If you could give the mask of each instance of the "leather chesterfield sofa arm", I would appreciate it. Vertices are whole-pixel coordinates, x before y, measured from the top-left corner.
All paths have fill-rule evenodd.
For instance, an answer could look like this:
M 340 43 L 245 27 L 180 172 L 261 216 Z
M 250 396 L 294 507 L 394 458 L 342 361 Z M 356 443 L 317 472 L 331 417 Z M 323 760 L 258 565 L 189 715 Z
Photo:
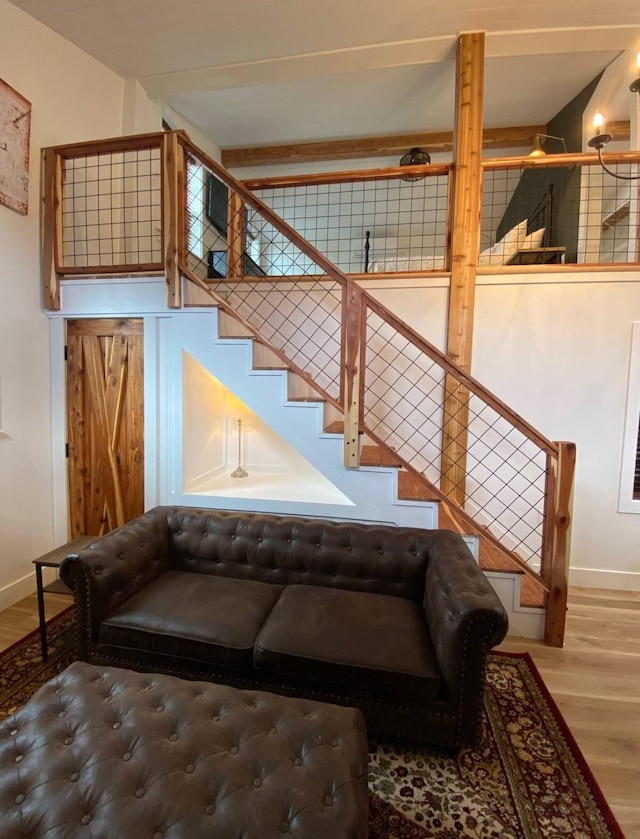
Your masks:
M 162 518 L 141 517 L 93 541 L 78 553 L 65 558 L 60 567 L 60 578 L 74 591 L 78 626 L 78 634 L 81 657 L 87 661 L 89 646 L 97 641 L 101 623 L 107 615 L 123 604 L 169 568 L 168 547 L 168 528 Z

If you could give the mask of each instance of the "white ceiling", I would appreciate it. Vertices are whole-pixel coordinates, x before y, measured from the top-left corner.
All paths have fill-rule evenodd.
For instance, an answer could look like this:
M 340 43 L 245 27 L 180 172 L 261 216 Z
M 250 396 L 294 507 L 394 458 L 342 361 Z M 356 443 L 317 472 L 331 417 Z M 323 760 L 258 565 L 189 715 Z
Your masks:
M 453 121 L 456 38 L 461 31 L 486 31 L 485 126 L 495 127 L 546 123 L 623 50 L 640 48 L 640 5 L 637 0 L 616 0 L 612 3 L 590 0 L 501 0 L 492 4 L 487 0 L 323 0 L 322 4 L 303 0 L 82 0 L 13 0 L 14 4 L 49 26 L 124 77 L 138 78 L 150 95 L 164 100 L 222 148 L 452 129 Z

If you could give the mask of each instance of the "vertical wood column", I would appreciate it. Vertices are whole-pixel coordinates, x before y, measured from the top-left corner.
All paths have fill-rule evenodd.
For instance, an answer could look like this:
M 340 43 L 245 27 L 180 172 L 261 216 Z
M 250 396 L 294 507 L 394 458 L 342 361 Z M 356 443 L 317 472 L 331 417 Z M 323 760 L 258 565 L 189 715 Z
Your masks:
M 448 316 L 446 353 L 466 371 L 470 372 L 471 366 L 476 270 L 480 236 L 482 184 L 481 158 L 482 154 L 484 63 L 484 33 L 470 33 L 459 36 L 457 55 L 456 104 L 454 135 L 454 170 L 450 217 L 451 227 L 451 279 Z M 458 504 L 463 504 L 465 497 L 466 461 L 469 393 L 449 374 L 445 379 L 441 478 L 441 490 Z
M 343 461 L 346 468 L 358 468 L 360 461 L 360 423 L 363 412 L 365 332 L 366 326 L 366 314 L 361 291 L 354 283 L 343 286 L 342 309 L 342 360 L 341 391 L 344 416 L 344 452 Z
M 163 187 L 162 192 L 163 220 L 163 241 L 165 276 L 167 291 L 167 307 L 172 308 L 180 308 L 182 304 L 182 296 L 180 272 L 180 260 L 184 258 L 185 249 L 184 240 L 186 233 L 183 208 L 185 200 L 184 165 L 184 153 L 178 142 L 177 132 L 168 132 L 163 135 L 162 156 Z
M 244 205 L 242 199 L 236 192 L 229 190 L 227 229 L 227 278 L 241 279 L 244 273 L 243 268 L 244 214 Z
M 566 616 L 568 587 L 569 564 L 576 447 L 574 443 L 558 442 L 559 449 L 557 461 L 550 460 L 548 467 L 551 478 L 548 486 L 554 490 L 552 501 L 553 507 L 549 504 L 551 516 L 547 516 L 545 523 L 545 542 L 549 542 L 548 552 L 544 551 L 543 558 L 548 556 L 549 564 L 541 569 L 541 575 L 550 587 L 546 608 L 545 619 L 544 641 L 547 646 L 563 647 Z
M 60 258 L 63 252 L 62 245 L 62 158 L 51 148 L 43 149 L 42 162 L 42 184 L 43 208 L 41 225 L 43 297 L 44 308 L 51 310 L 61 310 L 60 290 L 60 274 L 59 270 Z

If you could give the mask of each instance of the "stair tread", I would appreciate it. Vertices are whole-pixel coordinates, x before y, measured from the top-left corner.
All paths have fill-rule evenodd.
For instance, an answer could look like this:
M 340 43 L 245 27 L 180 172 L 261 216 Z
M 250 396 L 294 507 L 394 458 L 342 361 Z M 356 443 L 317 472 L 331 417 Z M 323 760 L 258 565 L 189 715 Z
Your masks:
M 262 370 L 266 371 L 277 370 L 282 370 L 286 371 L 291 369 L 287 366 L 267 365 L 255 365 L 255 363 L 251 369 L 258 371 Z
M 363 445 L 361 449 L 360 458 L 360 466 L 389 467 L 400 468 L 403 464 L 393 452 L 388 451 L 381 447 L 373 445 Z
M 335 420 L 324 427 L 324 432 L 327 433 L 344 434 L 344 422 L 341 420 Z
M 485 571 L 495 571 L 501 573 L 516 573 L 521 575 L 520 605 L 524 607 L 541 608 L 546 604 L 546 593 L 542 585 L 529 575 L 510 557 L 487 540 L 482 538 L 481 534 L 476 533 L 471 535 L 479 536 L 479 565 Z M 439 509 L 439 527 L 452 530 L 459 533 L 468 533 L 467 527 L 460 527 L 448 505 L 441 503 Z
M 407 471 L 403 470 L 398 473 L 398 500 L 431 501 L 438 500 L 438 497 L 429 488 L 428 484 Z
M 546 593 L 542 587 L 535 580 L 528 576 L 524 576 L 521 582 L 521 590 L 520 605 L 524 607 L 537 607 L 541 608 L 545 606 L 546 602 Z
M 291 396 L 287 398 L 289 402 L 308 402 L 321 403 L 325 401 L 324 397 L 318 396 Z

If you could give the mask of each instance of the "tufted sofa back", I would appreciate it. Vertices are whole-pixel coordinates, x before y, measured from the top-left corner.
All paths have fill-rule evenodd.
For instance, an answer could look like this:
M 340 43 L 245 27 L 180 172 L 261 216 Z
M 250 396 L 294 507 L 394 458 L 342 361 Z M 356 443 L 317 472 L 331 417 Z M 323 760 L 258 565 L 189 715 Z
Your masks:
M 399 596 L 422 603 L 426 570 L 431 546 L 442 532 L 280 516 L 195 510 L 186 508 L 158 507 L 146 514 L 166 520 L 169 566 L 174 569 L 282 584 L 308 584 Z

